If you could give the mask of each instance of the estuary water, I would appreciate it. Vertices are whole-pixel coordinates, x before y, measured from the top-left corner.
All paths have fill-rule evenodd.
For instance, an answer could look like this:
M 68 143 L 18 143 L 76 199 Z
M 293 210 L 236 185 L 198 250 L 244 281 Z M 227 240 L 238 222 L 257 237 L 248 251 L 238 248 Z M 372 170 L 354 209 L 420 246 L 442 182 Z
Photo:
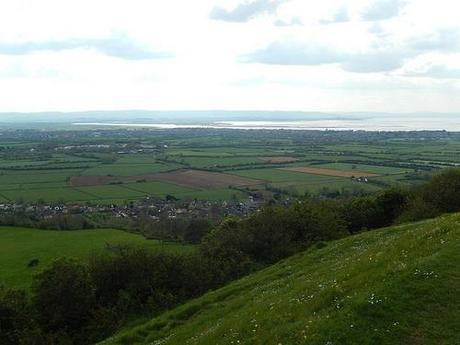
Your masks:
M 115 127 L 131 127 L 167 129 L 184 128 L 214 128 L 218 129 L 277 130 L 283 129 L 290 130 L 352 130 L 375 131 L 410 131 L 435 130 L 460 131 L 460 115 L 451 114 L 447 115 L 399 115 L 376 116 L 344 116 L 343 118 L 325 119 L 310 119 L 290 121 L 277 120 L 269 121 L 260 121 L 256 120 L 248 121 L 221 121 L 201 123 L 197 120 L 192 123 L 176 123 L 172 122 L 168 123 L 144 122 L 125 122 L 121 121 L 113 122 L 74 122 L 73 126 L 90 126 L 102 127 L 106 126 Z

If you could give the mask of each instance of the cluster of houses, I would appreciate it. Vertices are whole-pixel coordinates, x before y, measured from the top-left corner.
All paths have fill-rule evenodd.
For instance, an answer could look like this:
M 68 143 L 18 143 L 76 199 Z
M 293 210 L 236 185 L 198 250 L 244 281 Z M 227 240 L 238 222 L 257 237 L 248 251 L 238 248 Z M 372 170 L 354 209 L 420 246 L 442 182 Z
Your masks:
M 165 218 L 172 219 L 183 217 L 186 218 L 192 218 L 196 217 L 214 219 L 229 216 L 235 216 L 244 217 L 259 210 L 262 206 L 264 201 L 250 197 L 248 199 L 240 201 L 209 201 L 195 200 L 187 202 L 175 201 L 153 198 L 147 198 L 121 205 L 93 204 L 27 204 L 5 203 L 0 204 L 0 213 L 4 214 L 22 212 L 31 215 L 38 219 L 48 219 L 58 215 L 62 215 L 81 214 L 87 216 L 93 214 L 103 214 L 117 218 L 135 219 L 139 217 L 148 217 L 154 221 Z

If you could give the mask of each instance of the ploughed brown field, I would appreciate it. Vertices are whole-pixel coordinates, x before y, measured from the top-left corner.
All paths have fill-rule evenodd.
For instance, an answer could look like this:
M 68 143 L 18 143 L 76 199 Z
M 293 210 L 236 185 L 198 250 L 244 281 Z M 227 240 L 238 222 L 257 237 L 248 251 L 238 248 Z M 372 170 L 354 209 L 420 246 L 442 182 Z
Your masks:
M 288 163 L 297 161 L 298 159 L 294 157 L 286 156 L 275 156 L 273 157 L 258 157 L 259 160 L 270 163 Z
M 221 173 L 196 170 L 179 171 L 141 175 L 129 176 L 74 176 L 70 178 L 70 184 L 73 186 L 93 186 L 110 184 L 127 182 L 146 181 L 162 181 L 180 185 L 201 188 L 224 188 L 230 186 L 246 186 L 259 184 L 263 182 L 259 180 Z
M 110 184 L 121 183 L 125 182 L 148 181 L 158 181 L 155 177 L 156 174 L 147 174 L 143 175 L 123 176 L 74 176 L 70 178 L 70 186 L 94 186 Z
M 366 172 L 355 170 L 339 170 L 322 168 L 308 167 L 293 167 L 289 168 L 283 168 L 280 170 L 284 170 L 305 173 L 328 176 L 341 177 L 357 177 L 355 178 L 364 177 L 372 177 L 379 176 L 378 174 Z
M 228 174 L 196 170 L 186 170 L 184 171 L 180 171 L 160 173 L 155 174 L 157 180 L 187 186 L 201 188 L 224 188 L 230 186 L 243 186 L 254 185 L 262 183 L 263 181 Z

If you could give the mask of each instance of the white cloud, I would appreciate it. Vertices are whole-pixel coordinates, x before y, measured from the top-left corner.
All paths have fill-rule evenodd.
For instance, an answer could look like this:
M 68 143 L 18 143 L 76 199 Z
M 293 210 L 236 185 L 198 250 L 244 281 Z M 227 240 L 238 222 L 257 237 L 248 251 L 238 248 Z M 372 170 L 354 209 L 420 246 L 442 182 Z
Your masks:
M 237 5 L 236 7 L 230 10 L 219 6 L 215 6 L 212 10 L 210 14 L 211 19 L 226 21 L 231 22 L 246 22 L 252 19 L 257 16 L 264 14 L 271 14 L 275 12 L 280 5 L 287 0 L 246 0 Z
M 402 0 L 373 0 L 371 4 L 363 11 L 362 16 L 363 20 L 372 21 L 385 20 L 399 15 L 401 11 L 406 5 L 406 1 Z
M 324 24 L 328 24 L 341 23 L 348 22 L 350 19 L 348 13 L 348 11 L 346 7 L 341 7 L 337 9 L 337 11 L 332 14 L 333 15 L 328 17 L 320 20 L 320 23 Z
M 394 111 L 443 110 L 460 111 L 458 65 L 460 46 L 459 4 L 451 0 L 332 0 L 316 2 L 301 0 L 157 0 L 49 0 L 31 1 L 1 0 L 0 8 L 0 111 L 119 109 L 134 108 L 163 109 L 269 109 L 339 111 Z
M 41 51 L 61 51 L 77 49 L 92 49 L 106 55 L 131 60 L 138 60 L 151 59 L 168 58 L 173 57 L 173 54 L 168 52 L 154 51 L 135 42 L 128 37 L 122 34 L 114 34 L 107 38 L 71 38 L 59 41 L 54 40 L 39 42 L 28 41 L 24 42 L 0 42 L 0 54 L 9 55 L 22 55 L 29 54 Z
M 245 56 L 241 59 L 246 62 L 251 62 L 276 65 L 320 65 L 340 62 L 344 60 L 344 56 L 337 51 L 327 46 L 327 45 L 316 42 L 307 42 L 303 43 L 294 41 L 283 40 L 274 42 L 266 47 L 256 51 L 253 53 Z

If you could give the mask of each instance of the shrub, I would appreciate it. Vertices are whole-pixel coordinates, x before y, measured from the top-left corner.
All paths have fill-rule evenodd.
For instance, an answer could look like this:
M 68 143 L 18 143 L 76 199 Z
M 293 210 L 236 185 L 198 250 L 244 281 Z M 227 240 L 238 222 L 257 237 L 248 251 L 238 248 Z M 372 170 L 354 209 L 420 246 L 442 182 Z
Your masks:
M 46 269 L 36 276 L 33 288 L 34 296 L 34 305 L 38 314 L 38 320 L 43 329 L 52 333 L 57 333 L 61 331 L 77 332 L 86 326 L 87 321 L 95 305 L 94 294 L 94 286 L 86 266 L 74 260 L 67 259 L 63 258 L 55 261 Z

